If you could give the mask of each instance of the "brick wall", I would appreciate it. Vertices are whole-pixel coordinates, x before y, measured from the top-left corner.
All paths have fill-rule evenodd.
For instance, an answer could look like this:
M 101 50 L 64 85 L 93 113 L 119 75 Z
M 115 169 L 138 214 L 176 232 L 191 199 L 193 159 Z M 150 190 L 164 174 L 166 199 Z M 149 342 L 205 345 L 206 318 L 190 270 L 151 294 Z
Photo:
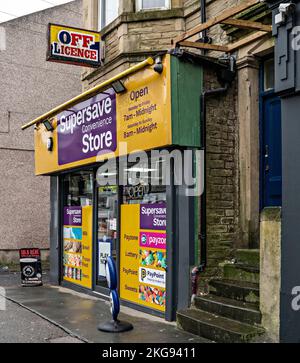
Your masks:
M 238 219 L 239 215 L 238 182 L 238 136 L 237 111 L 237 92 L 235 81 L 225 95 L 211 97 L 207 99 L 207 162 L 206 170 L 207 176 L 207 228 L 208 262 L 206 276 L 211 277 L 219 273 L 218 265 L 221 262 L 232 257 L 234 247 L 239 235 L 239 230 Z M 212 71 L 205 69 L 204 74 L 204 89 L 213 89 L 221 87 Z

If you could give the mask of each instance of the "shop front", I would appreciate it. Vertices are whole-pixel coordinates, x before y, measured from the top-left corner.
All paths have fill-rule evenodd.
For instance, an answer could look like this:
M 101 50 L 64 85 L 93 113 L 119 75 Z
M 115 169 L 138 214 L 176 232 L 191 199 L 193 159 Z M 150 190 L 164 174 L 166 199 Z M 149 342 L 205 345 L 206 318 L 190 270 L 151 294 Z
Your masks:
M 36 175 L 51 175 L 51 277 L 53 282 L 88 293 L 104 296 L 109 296 L 105 272 L 105 261 L 109 255 L 115 259 L 119 272 L 119 292 L 122 304 L 173 320 L 177 309 L 187 307 L 190 300 L 190 268 L 196 263 L 198 247 L 198 227 L 199 173 L 197 160 L 200 144 L 200 97 L 202 89 L 202 67 L 195 62 L 166 53 L 155 60 L 150 59 L 99 85 L 42 116 L 25 127 L 35 125 L 35 161 Z

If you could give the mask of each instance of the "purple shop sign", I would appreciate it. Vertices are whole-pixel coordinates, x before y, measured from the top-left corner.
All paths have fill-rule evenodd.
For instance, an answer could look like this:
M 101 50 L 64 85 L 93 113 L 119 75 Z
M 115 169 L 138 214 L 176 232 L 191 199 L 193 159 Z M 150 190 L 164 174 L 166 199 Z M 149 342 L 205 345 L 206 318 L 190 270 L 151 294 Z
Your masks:
M 166 230 L 166 204 L 164 201 L 163 203 L 147 204 L 141 204 L 140 207 L 140 229 L 155 230 Z
M 82 208 L 80 207 L 64 207 L 64 209 L 63 224 L 66 226 L 81 226 L 82 224 Z
M 58 164 L 62 165 L 86 159 L 107 153 L 114 152 L 117 148 L 117 132 L 116 109 L 116 96 L 113 89 L 109 89 L 61 113 L 57 116 L 58 120 Z

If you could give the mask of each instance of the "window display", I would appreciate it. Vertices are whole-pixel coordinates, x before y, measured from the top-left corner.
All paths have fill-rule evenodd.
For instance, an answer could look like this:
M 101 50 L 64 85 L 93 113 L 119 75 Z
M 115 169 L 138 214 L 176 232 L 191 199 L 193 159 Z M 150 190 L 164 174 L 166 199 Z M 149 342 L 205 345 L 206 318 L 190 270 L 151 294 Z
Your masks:
M 63 280 L 74 283 L 85 287 L 92 288 L 92 218 L 93 186 L 93 175 L 92 171 L 71 173 L 64 177 L 64 195 L 63 222 Z

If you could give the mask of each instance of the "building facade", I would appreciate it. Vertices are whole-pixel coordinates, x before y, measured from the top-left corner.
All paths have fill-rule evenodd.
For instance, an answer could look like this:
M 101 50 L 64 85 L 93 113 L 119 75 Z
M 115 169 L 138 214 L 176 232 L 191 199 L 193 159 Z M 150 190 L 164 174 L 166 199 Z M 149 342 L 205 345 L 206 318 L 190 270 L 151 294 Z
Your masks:
M 80 93 L 80 67 L 73 67 L 46 62 L 46 41 L 49 21 L 78 26 L 82 23 L 82 6 L 81 1 L 75 1 L 68 4 L 51 8 L 6 22 L 1 24 L 0 71 L 2 80 L 0 95 L 1 99 L 0 112 L 1 116 L 0 127 L 0 147 L 1 193 L 2 199 L 1 208 L 2 220 L 0 226 L 0 263 L 5 265 L 14 262 L 18 262 L 18 248 L 29 247 L 38 247 L 42 249 L 43 260 L 49 257 L 49 228 L 46 222 L 50 217 L 50 199 L 49 194 L 50 182 L 49 178 L 37 178 L 33 177 L 34 165 L 34 145 L 32 133 L 20 131 L 21 125 L 35 116 L 64 101 L 70 96 Z
M 281 196 L 281 133 L 280 100 L 274 93 L 274 40 L 268 32 L 266 36 L 240 46 L 233 54 L 236 62 L 236 77 L 231 83 L 227 91 L 222 94 L 207 98 L 206 111 L 206 216 L 206 228 L 197 230 L 198 246 L 202 246 L 201 239 L 205 239 L 207 255 L 205 272 L 199 276 L 199 292 L 214 290 L 214 286 L 207 286 L 207 280 L 218 278 L 234 281 L 239 274 L 246 281 L 252 282 L 258 288 L 260 282 L 262 322 L 270 339 L 279 340 L 279 307 L 278 303 L 280 272 L 280 218 Z M 88 89 L 150 55 L 154 56 L 161 51 L 166 51 L 176 47 L 175 39 L 182 34 L 187 33 L 200 24 L 221 14 L 235 6 L 243 5 L 243 1 L 223 1 L 219 0 L 205 1 L 182 0 L 158 1 L 130 1 L 122 0 L 113 2 L 86 0 L 84 4 L 84 23 L 87 28 L 100 30 L 105 46 L 105 57 L 102 67 L 96 70 L 87 70 L 82 74 L 83 90 Z M 250 34 L 248 30 L 224 24 L 218 24 L 204 32 L 193 35 L 189 40 L 196 41 L 201 38 L 212 44 L 225 44 L 243 39 Z M 257 2 L 253 6 L 238 13 L 236 19 L 260 22 L 267 25 L 272 24 L 271 12 L 266 4 Z M 203 91 L 222 87 L 213 65 L 203 66 Z M 220 60 L 227 52 L 183 47 L 181 49 Z M 203 252 L 200 247 L 195 262 L 203 262 Z M 268 297 L 271 293 L 275 298 L 274 305 L 270 304 Z M 201 301 L 199 306 L 203 308 L 210 303 Z M 203 223 L 199 210 L 199 224 Z M 226 317 L 236 316 L 234 312 Z M 259 303 L 259 299 L 254 298 L 254 302 Z
M 78 110 L 93 107 L 95 100 L 87 97 L 98 96 L 97 102 L 116 105 L 117 138 L 121 139 L 135 135 L 123 129 L 132 116 L 123 112 L 136 110 L 135 99 L 143 97 L 149 105 L 157 105 L 158 119 L 165 132 L 150 135 L 146 132 L 143 140 L 133 136 L 135 147 L 144 151 L 179 148 L 182 153 L 190 149 L 195 153 L 200 150 L 206 154 L 201 163 L 195 159 L 195 170 L 204 164 L 204 194 L 187 198 L 186 185 L 177 188 L 174 183 L 163 189 L 145 189 L 146 183 L 139 185 L 140 189 L 114 187 L 109 190 L 96 185 L 97 171 L 103 160 L 90 153 L 91 158 L 69 158 L 70 149 L 65 151 L 57 147 L 59 162 L 56 153 L 49 154 L 41 141 L 44 135 L 53 137 L 42 128 L 36 130 L 38 174 L 52 173 L 51 182 L 52 214 L 51 239 L 52 260 L 51 277 L 53 283 L 84 287 L 93 292 L 106 295 L 103 262 L 108 255 L 116 257 L 121 278 L 120 289 L 122 302 L 132 307 L 163 316 L 170 320 L 177 318 L 180 327 L 213 340 L 225 342 L 236 342 L 252 340 L 258 335 L 272 341 L 279 341 L 281 206 L 281 101 L 274 92 L 274 40 L 272 36 L 272 15 L 266 3 L 257 0 L 237 1 L 213 0 L 209 1 L 177 0 L 138 1 L 130 0 L 83 0 L 84 28 L 99 31 L 101 35 L 101 67 L 83 69 L 82 74 L 83 93 L 80 99 L 68 101 L 77 117 L 77 126 L 83 122 Z M 81 260 L 87 262 L 88 272 L 84 273 L 72 263 L 66 262 L 78 242 L 85 243 L 83 236 L 75 236 L 73 221 L 68 216 L 78 214 L 83 231 L 87 231 L 86 219 L 93 222 L 90 239 L 95 252 L 87 257 L 82 253 Z M 167 259 L 167 266 L 163 267 L 159 261 L 156 273 L 146 267 L 152 250 L 129 250 L 134 243 L 141 247 L 153 236 L 166 239 L 165 248 L 154 249 L 155 255 Z M 167 214 L 163 218 L 166 228 L 162 231 L 143 223 L 142 212 L 154 214 L 163 213 Z M 71 116 L 51 110 L 46 117 L 54 117 L 54 142 L 60 143 L 59 139 L 66 129 L 60 118 Z M 127 173 L 135 169 L 118 166 L 123 155 L 118 145 L 113 151 L 117 153 L 118 172 Z M 140 117 L 151 110 L 138 109 L 138 123 L 150 122 Z M 125 257 L 135 258 L 139 262 L 126 265 Z M 157 262 L 152 255 L 151 267 Z M 146 171 L 150 172 L 153 168 L 147 164 Z M 35 123 L 39 125 L 43 120 L 38 118 Z M 148 123 L 142 131 L 150 130 Z M 58 110 L 66 113 L 66 106 Z M 138 301 L 131 301 L 135 293 Z M 41 160 L 49 160 L 43 166 Z

